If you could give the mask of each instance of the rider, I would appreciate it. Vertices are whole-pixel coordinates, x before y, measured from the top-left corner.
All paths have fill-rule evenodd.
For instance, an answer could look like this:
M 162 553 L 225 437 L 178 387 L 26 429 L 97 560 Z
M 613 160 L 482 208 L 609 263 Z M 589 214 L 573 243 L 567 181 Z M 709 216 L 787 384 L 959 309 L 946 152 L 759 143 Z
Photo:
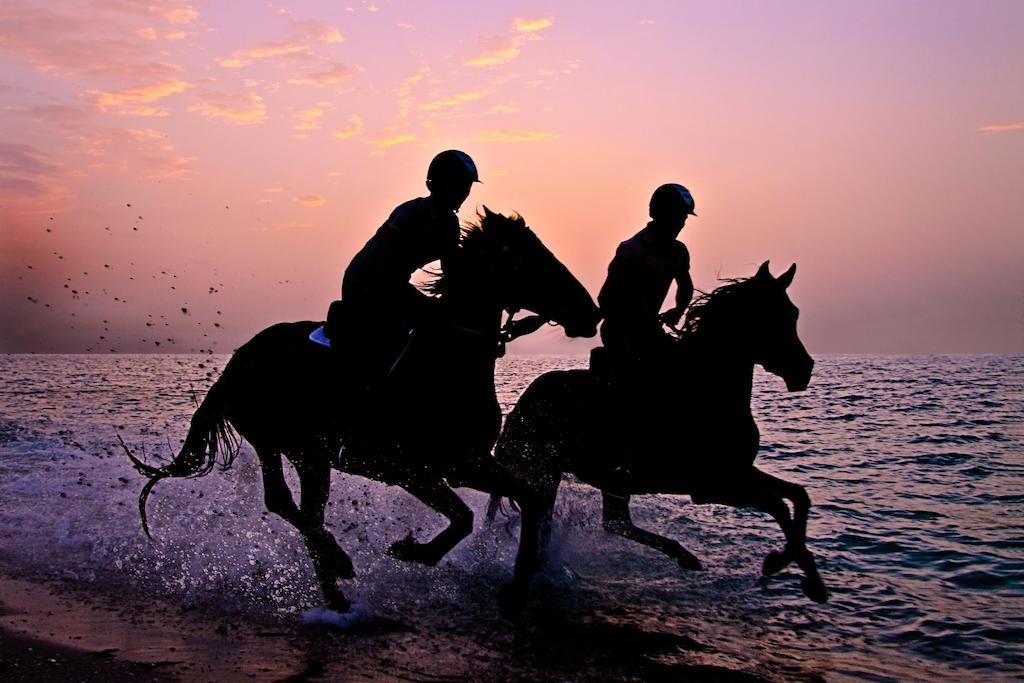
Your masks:
M 656 189 L 650 200 L 649 213 L 652 220 L 638 233 L 619 245 L 598 298 L 604 321 L 601 328 L 601 338 L 615 372 L 631 373 L 639 368 L 632 367 L 656 360 L 672 339 L 662 330 L 662 323 L 674 326 L 678 324 L 693 295 L 693 286 L 689 272 L 689 254 L 684 244 L 676 239 L 690 215 L 694 215 L 695 204 L 690 192 L 680 184 L 665 184 Z M 660 315 L 659 311 L 674 280 L 677 286 L 674 306 Z
M 625 462 L 617 469 L 628 478 L 639 451 L 644 450 L 643 439 L 650 427 L 660 421 L 659 414 L 668 408 L 660 398 L 667 390 L 656 382 L 674 341 L 664 330 L 662 325 L 677 326 L 693 295 L 693 284 L 689 273 L 690 259 L 686 246 L 676 239 L 695 207 L 693 197 L 684 186 L 672 183 L 660 186 L 654 191 L 649 204 L 650 222 L 634 236 L 620 244 L 608 268 L 608 275 L 597 299 L 604 319 L 600 332 L 606 355 L 616 410 L 631 429 L 620 430 L 619 454 Z M 677 284 L 674 306 L 659 314 L 673 280 Z
M 447 150 L 436 155 L 429 165 L 426 182 L 430 196 L 410 200 L 397 207 L 375 234 L 355 256 L 344 273 L 341 302 L 334 302 L 329 310 L 325 333 L 332 341 L 352 344 L 351 352 L 364 383 L 371 384 L 383 378 L 406 343 L 409 330 L 432 317 L 436 302 L 419 291 L 409 280 L 414 271 L 438 259 L 444 271 L 449 255 L 458 247 L 461 229 L 456 213 L 468 196 L 473 183 L 480 181 L 473 159 L 459 150 Z

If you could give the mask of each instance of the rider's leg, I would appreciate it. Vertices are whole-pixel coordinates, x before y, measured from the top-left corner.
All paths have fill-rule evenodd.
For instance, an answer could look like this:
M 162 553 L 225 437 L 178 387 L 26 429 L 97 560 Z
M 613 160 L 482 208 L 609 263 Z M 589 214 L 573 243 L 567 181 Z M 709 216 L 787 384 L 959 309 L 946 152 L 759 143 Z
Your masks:
M 655 549 L 677 561 L 681 568 L 692 570 L 702 570 L 701 562 L 677 541 L 640 528 L 633 524 L 629 508 L 629 495 L 620 496 L 602 492 L 603 505 L 602 518 L 603 528 L 609 532 Z

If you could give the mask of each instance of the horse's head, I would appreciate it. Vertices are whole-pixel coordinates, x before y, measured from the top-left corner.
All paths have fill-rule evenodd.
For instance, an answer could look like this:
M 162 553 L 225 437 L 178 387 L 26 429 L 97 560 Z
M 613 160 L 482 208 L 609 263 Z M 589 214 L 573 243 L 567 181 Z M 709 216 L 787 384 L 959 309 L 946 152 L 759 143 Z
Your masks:
M 478 224 L 467 227 L 460 251 L 458 268 L 468 268 L 478 275 L 478 287 L 495 297 L 501 308 L 513 312 L 523 308 L 562 326 L 568 337 L 591 337 L 595 335 L 600 316 L 597 306 L 588 292 L 560 261 L 549 251 L 518 215 L 506 216 L 483 207 Z
M 686 328 L 690 334 L 700 333 L 713 336 L 711 343 L 722 343 L 724 347 L 740 350 L 754 363 L 783 378 L 790 391 L 803 391 L 809 383 L 814 363 L 797 334 L 798 309 L 791 301 L 786 291 L 793 280 L 796 269 L 795 263 L 778 278 L 772 277 L 766 260 L 753 277 L 736 281 L 719 288 L 692 306 L 686 322 Z

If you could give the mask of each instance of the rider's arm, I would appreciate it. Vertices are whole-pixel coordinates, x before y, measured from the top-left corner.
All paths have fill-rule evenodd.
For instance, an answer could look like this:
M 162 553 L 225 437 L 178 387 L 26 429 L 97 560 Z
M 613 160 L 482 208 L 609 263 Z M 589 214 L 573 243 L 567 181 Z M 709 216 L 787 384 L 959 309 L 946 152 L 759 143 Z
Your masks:
M 636 315 L 636 286 L 643 279 L 643 266 L 642 259 L 630 249 L 624 246 L 620 246 L 608 267 L 608 273 L 598 297 L 598 302 L 604 319 L 615 318 L 623 319 Z
M 684 245 L 679 242 L 679 252 L 674 260 L 673 277 L 676 284 L 675 305 L 670 309 L 661 314 L 660 320 L 673 327 L 677 326 L 693 296 L 694 289 L 689 270 L 689 255 Z

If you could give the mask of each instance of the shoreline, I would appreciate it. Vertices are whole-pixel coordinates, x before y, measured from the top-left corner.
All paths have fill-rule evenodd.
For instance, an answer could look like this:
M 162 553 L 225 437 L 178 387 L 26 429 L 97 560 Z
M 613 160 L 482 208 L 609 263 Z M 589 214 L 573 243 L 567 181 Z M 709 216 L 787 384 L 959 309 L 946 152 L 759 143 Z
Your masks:
M 299 617 L 292 623 L 275 624 L 200 607 L 191 609 L 154 599 L 146 604 L 114 605 L 109 596 L 91 594 L 86 586 L 16 578 L 0 571 L 0 679 L 7 681 L 209 681 L 214 680 L 293 681 L 316 680 L 609 680 L 702 680 L 753 683 L 766 678 L 716 662 L 715 652 L 692 638 L 663 629 L 640 627 L 601 617 L 567 620 L 558 609 L 538 611 L 529 626 L 517 627 L 495 618 L 476 625 L 476 638 L 458 629 L 435 631 L 384 617 L 366 617 L 344 632 L 321 625 L 303 626 Z

